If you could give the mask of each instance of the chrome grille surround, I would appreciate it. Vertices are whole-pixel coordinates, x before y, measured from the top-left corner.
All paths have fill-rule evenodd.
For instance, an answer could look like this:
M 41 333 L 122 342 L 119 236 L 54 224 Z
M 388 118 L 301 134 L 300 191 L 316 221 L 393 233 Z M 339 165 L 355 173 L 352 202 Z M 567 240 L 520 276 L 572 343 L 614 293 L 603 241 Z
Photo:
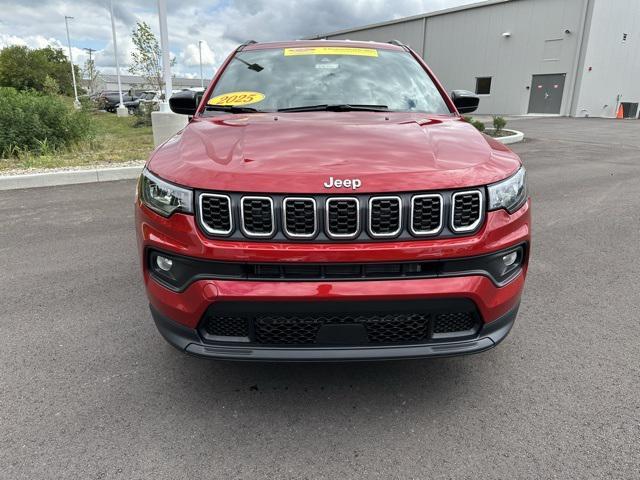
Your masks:
M 411 201 L 410 222 L 409 227 L 412 234 L 418 236 L 434 236 L 438 234 L 442 231 L 444 224 L 444 200 L 442 194 L 421 194 L 412 196 Z M 417 230 L 414 228 L 415 210 L 415 204 L 416 200 L 424 199 L 425 198 L 439 199 L 439 223 L 436 228 L 427 230 Z
M 310 239 L 315 237 L 318 233 L 319 228 L 317 202 L 314 197 L 286 197 L 283 201 L 282 215 L 283 219 L 282 223 L 284 232 L 286 236 L 295 239 Z M 306 234 L 295 233 L 290 231 L 287 226 L 287 206 L 289 202 L 311 202 L 313 205 L 313 219 L 314 229 L 312 233 Z
M 398 235 L 402 231 L 403 219 L 403 206 L 401 197 L 397 196 L 373 196 L 369 199 L 368 218 L 368 233 L 375 238 L 392 238 Z M 398 220 L 397 218 L 398 227 L 395 231 L 389 232 L 378 233 L 373 230 L 373 205 L 374 201 L 382 201 L 385 200 L 397 200 L 398 204 Z
M 267 196 L 242 196 L 240 204 L 240 212 L 241 220 L 240 225 L 243 232 L 247 237 L 260 238 L 267 238 L 272 236 L 275 232 L 276 226 L 273 199 Z M 269 232 L 257 232 L 249 230 L 246 225 L 245 216 L 245 202 L 254 200 L 259 201 L 266 201 L 269 203 L 271 228 Z
M 475 231 L 484 220 L 484 213 L 485 209 L 483 192 L 479 189 L 471 189 L 473 190 L 457 191 L 452 194 L 452 199 L 450 209 L 451 213 L 450 224 L 450 229 L 456 233 L 466 233 Z M 475 193 L 478 197 L 479 208 L 478 217 L 472 224 L 460 227 L 456 227 L 455 223 L 456 203 L 457 198 L 464 195 L 471 195 Z
M 325 206 L 325 228 L 327 236 L 333 239 L 352 239 L 356 237 L 360 234 L 360 202 L 358 198 L 354 197 L 331 197 L 326 199 Z M 355 219 L 356 223 L 356 227 L 353 233 L 333 233 L 330 226 L 331 222 L 331 204 L 338 202 L 351 202 L 355 203 L 356 209 L 356 214 Z
M 232 233 L 234 227 L 232 203 L 231 199 L 228 195 L 208 193 L 201 193 L 198 198 L 198 214 L 202 228 L 208 233 L 215 235 L 227 236 Z M 205 219 L 203 213 L 204 212 L 203 203 L 203 198 L 217 198 L 226 200 L 227 204 L 229 219 L 229 228 L 224 230 L 212 228 Z

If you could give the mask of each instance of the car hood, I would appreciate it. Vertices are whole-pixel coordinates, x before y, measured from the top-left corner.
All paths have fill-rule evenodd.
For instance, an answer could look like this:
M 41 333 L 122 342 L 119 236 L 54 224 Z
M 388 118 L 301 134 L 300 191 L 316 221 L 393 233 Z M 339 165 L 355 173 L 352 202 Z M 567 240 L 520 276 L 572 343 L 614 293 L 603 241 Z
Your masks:
M 248 192 L 298 193 L 354 193 L 351 188 L 325 188 L 324 184 L 330 179 L 359 179 L 361 186 L 357 192 L 389 192 L 457 188 L 489 184 L 505 178 L 517 170 L 520 164 L 518 157 L 501 144 L 481 134 L 472 126 L 456 117 L 404 113 L 342 112 L 306 112 L 302 113 L 228 115 L 195 118 L 186 128 L 157 149 L 148 163 L 148 168 L 161 177 L 178 184 L 200 189 Z

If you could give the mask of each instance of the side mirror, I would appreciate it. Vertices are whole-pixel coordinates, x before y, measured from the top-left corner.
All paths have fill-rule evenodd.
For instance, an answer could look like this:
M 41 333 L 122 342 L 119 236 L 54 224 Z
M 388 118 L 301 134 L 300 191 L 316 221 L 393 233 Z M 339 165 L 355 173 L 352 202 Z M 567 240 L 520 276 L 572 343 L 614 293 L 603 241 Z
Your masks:
M 169 100 L 170 109 L 175 113 L 193 116 L 196 112 L 198 106 L 203 94 L 202 92 L 196 92 L 187 90 L 174 93 Z
M 451 94 L 451 98 L 459 113 L 470 113 L 476 111 L 478 107 L 480 99 L 477 95 L 469 91 L 463 90 L 454 90 Z

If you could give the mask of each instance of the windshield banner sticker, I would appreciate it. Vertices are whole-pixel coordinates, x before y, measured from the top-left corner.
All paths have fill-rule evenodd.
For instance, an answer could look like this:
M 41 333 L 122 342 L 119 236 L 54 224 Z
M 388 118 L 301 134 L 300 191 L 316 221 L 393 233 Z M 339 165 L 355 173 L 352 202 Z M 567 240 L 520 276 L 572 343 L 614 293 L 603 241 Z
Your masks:
M 208 105 L 235 106 L 246 105 L 262 101 L 265 97 L 264 93 L 249 91 L 240 91 L 236 92 L 232 92 L 223 94 L 212 98 L 208 101 Z
M 316 55 L 344 55 L 361 56 L 378 57 L 378 53 L 377 49 L 348 47 L 298 47 L 294 48 L 284 48 L 284 56 Z

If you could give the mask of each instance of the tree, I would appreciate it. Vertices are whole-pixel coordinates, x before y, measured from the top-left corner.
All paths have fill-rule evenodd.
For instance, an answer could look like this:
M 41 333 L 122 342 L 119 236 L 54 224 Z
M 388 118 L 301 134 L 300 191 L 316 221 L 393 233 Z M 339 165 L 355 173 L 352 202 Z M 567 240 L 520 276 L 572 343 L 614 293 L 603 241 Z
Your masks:
M 58 86 L 57 93 L 73 96 L 73 87 L 69 61 L 62 50 L 49 47 L 31 50 L 25 46 L 10 46 L 0 50 L 0 86 L 12 87 L 18 90 L 33 89 L 39 91 L 51 91 L 53 84 L 52 80 L 56 82 Z M 79 79 L 79 68 L 74 65 L 76 73 Z
M 153 89 L 162 92 L 164 89 L 164 81 L 162 73 L 162 54 L 158 40 L 146 22 L 138 22 L 132 33 L 132 39 L 134 46 L 134 50 L 131 55 L 132 61 L 129 72 L 133 74 L 142 76 Z M 171 66 L 175 64 L 175 57 L 170 62 Z
M 47 69 L 43 58 L 33 56 L 30 50 L 25 46 L 10 46 L 0 50 L 0 86 L 12 87 L 18 90 L 25 90 L 30 89 L 41 90 L 47 75 Z

